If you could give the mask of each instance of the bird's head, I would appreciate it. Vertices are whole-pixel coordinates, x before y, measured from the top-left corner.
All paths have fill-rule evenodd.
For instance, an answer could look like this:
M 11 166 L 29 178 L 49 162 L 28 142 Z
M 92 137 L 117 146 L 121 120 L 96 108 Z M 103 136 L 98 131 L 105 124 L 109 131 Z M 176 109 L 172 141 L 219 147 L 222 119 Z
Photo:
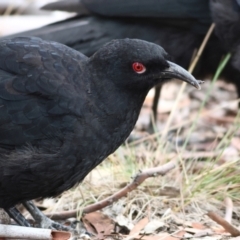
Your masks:
M 197 80 L 187 71 L 173 62 L 167 60 L 168 56 L 164 49 L 158 45 L 146 41 L 135 39 L 121 39 L 119 40 L 114 40 L 105 45 L 90 58 L 90 62 L 99 73 L 101 73 L 102 77 L 107 78 L 112 81 L 119 87 L 123 87 L 126 89 L 143 89 L 148 90 L 158 84 L 163 83 L 171 79 L 179 79 L 188 83 L 199 89 L 202 82 Z

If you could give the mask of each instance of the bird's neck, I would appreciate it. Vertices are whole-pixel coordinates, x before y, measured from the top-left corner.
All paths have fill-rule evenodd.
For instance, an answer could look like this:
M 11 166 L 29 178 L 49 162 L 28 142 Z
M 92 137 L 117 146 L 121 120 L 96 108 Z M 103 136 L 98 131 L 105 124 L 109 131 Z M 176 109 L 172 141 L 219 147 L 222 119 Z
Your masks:
M 94 98 L 94 106 L 91 112 L 92 118 L 97 119 L 98 123 L 97 124 L 102 128 L 98 131 L 98 135 L 101 135 L 102 139 L 110 144 L 112 143 L 112 147 L 111 152 L 115 150 L 120 144 L 122 144 L 129 135 L 133 129 L 138 118 L 143 103 L 148 91 L 140 91 L 136 89 L 121 89 L 115 85 L 110 81 L 104 81 L 107 79 L 97 77 L 93 77 L 93 79 L 91 82 L 91 94 L 90 98 Z M 97 78 L 101 83 L 93 81 Z
M 117 124 L 117 119 L 121 120 L 125 119 L 125 121 L 129 121 L 133 119 L 134 123 L 135 123 L 137 119 L 142 106 L 146 96 L 148 92 L 148 89 L 143 90 L 143 89 L 132 88 L 132 89 L 116 86 L 111 79 L 107 79 L 103 76 L 100 76 L 96 73 L 90 73 L 96 75 L 92 77 L 91 82 L 90 91 L 92 95 L 96 98 L 95 101 L 96 112 L 98 112 L 98 116 L 108 117 L 107 116 L 114 118 Z

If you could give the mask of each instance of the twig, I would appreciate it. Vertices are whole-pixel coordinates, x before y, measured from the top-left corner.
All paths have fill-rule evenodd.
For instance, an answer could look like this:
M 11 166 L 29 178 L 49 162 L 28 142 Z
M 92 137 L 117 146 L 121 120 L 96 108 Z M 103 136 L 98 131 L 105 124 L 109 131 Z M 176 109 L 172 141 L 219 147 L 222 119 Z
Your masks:
M 116 193 L 109 197 L 101 201 L 94 204 L 88 206 L 83 209 L 83 214 L 84 214 L 96 211 L 101 209 L 111 204 L 116 201 L 122 197 L 127 195 L 127 193 L 128 193 L 135 189 L 146 179 L 150 177 L 155 177 L 159 175 L 164 175 L 171 170 L 176 167 L 175 161 L 172 161 L 160 167 L 152 168 L 148 169 L 142 172 L 140 172 L 136 175 L 131 183 L 130 183 L 125 187 Z
M 214 221 L 218 223 L 220 225 L 228 232 L 234 237 L 240 236 L 240 231 L 232 225 L 222 218 L 222 217 L 211 211 L 206 214 Z
M 0 240 L 11 239 L 25 239 L 32 240 L 30 239 L 37 240 L 39 239 L 44 240 L 67 240 L 71 238 L 71 234 L 69 232 L 55 231 L 48 229 L 33 228 L 27 227 L 14 226 L 6 225 L 0 225 Z
M 232 218 L 233 208 L 233 204 L 232 200 L 228 197 L 227 198 L 226 197 L 224 201 L 226 208 L 225 216 L 224 218 L 227 222 L 231 224 Z
M 77 211 L 79 210 L 71 210 L 69 211 L 64 211 L 56 213 L 45 213 L 45 215 L 53 220 L 64 220 L 69 218 L 76 217 Z
M 99 202 L 90 205 L 86 207 L 82 210 L 83 214 L 85 214 L 99 210 L 105 207 L 110 205 L 114 202 L 126 195 L 130 192 L 137 188 L 144 180 L 150 177 L 154 177 L 160 175 L 164 175 L 174 168 L 176 167 L 175 161 L 171 161 L 164 165 L 159 167 L 153 168 L 148 169 L 142 172 L 139 172 L 134 178 L 132 182 L 128 184 L 128 185 L 111 196 Z M 45 215 L 55 220 L 63 220 L 67 218 L 74 217 L 76 217 L 76 214 L 78 210 L 73 210 L 75 211 L 66 212 L 62 212 L 55 214 L 56 213 L 51 214 L 47 214 Z

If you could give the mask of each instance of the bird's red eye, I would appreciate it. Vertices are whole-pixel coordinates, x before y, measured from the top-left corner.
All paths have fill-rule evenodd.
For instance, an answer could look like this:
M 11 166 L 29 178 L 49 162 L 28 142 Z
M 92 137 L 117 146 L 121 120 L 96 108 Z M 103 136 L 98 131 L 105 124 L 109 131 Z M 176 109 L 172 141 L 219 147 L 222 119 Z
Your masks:
M 136 62 L 132 64 L 132 67 L 135 72 L 139 74 L 141 74 L 145 72 L 146 70 L 146 68 L 142 63 Z

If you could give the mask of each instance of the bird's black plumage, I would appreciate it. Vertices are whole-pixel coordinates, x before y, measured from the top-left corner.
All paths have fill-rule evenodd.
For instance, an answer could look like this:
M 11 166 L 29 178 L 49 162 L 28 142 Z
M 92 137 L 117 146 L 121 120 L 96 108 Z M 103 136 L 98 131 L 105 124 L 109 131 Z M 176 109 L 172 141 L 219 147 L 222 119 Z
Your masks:
M 211 22 L 211 18 L 208 4 L 208 0 L 149 0 L 150 1 L 140 0 L 137 1 L 133 0 L 126 1 L 116 0 L 62 0 L 56 2 L 50 3 L 42 7 L 42 9 L 51 10 L 58 10 L 65 11 L 74 12 L 78 13 L 82 15 L 89 15 L 94 14 L 100 16 L 108 17 L 133 18 L 152 18 L 164 20 L 172 25 L 178 26 L 185 23 L 185 27 L 190 25 L 196 27 L 202 24 L 201 29 L 205 24 L 205 29 Z
M 174 60 L 184 67 L 188 65 L 194 51 L 199 45 L 204 37 L 205 31 L 196 33 L 194 31 L 190 30 L 194 21 L 188 20 L 189 21 L 181 20 L 176 21 L 170 20 L 163 20 L 155 18 L 109 18 L 98 16 L 78 16 L 37 29 L 16 34 L 10 37 L 25 36 L 34 36 L 39 37 L 45 40 L 56 41 L 75 49 L 89 56 L 90 56 L 108 41 L 119 38 L 137 38 L 156 43 L 164 46 Z M 210 26 L 208 25 L 202 25 L 206 29 Z M 215 38 L 214 41 L 218 41 Z
M 64 45 L 54 42 L 44 41 L 38 38 L 26 37 L 0 40 L 0 206 L 6 209 L 20 202 L 40 197 L 49 197 L 57 195 L 79 182 L 96 166 L 118 147 L 127 138 L 134 126 L 145 97 L 150 88 L 168 79 L 179 78 L 199 88 L 197 81 L 189 74 L 167 60 L 167 53 L 159 46 L 145 41 L 128 39 L 112 41 L 103 47 L 90 58 Z M 146 72 L 139 74 L 132 69 L 133 62 L 141 62 L 146 68 Z

